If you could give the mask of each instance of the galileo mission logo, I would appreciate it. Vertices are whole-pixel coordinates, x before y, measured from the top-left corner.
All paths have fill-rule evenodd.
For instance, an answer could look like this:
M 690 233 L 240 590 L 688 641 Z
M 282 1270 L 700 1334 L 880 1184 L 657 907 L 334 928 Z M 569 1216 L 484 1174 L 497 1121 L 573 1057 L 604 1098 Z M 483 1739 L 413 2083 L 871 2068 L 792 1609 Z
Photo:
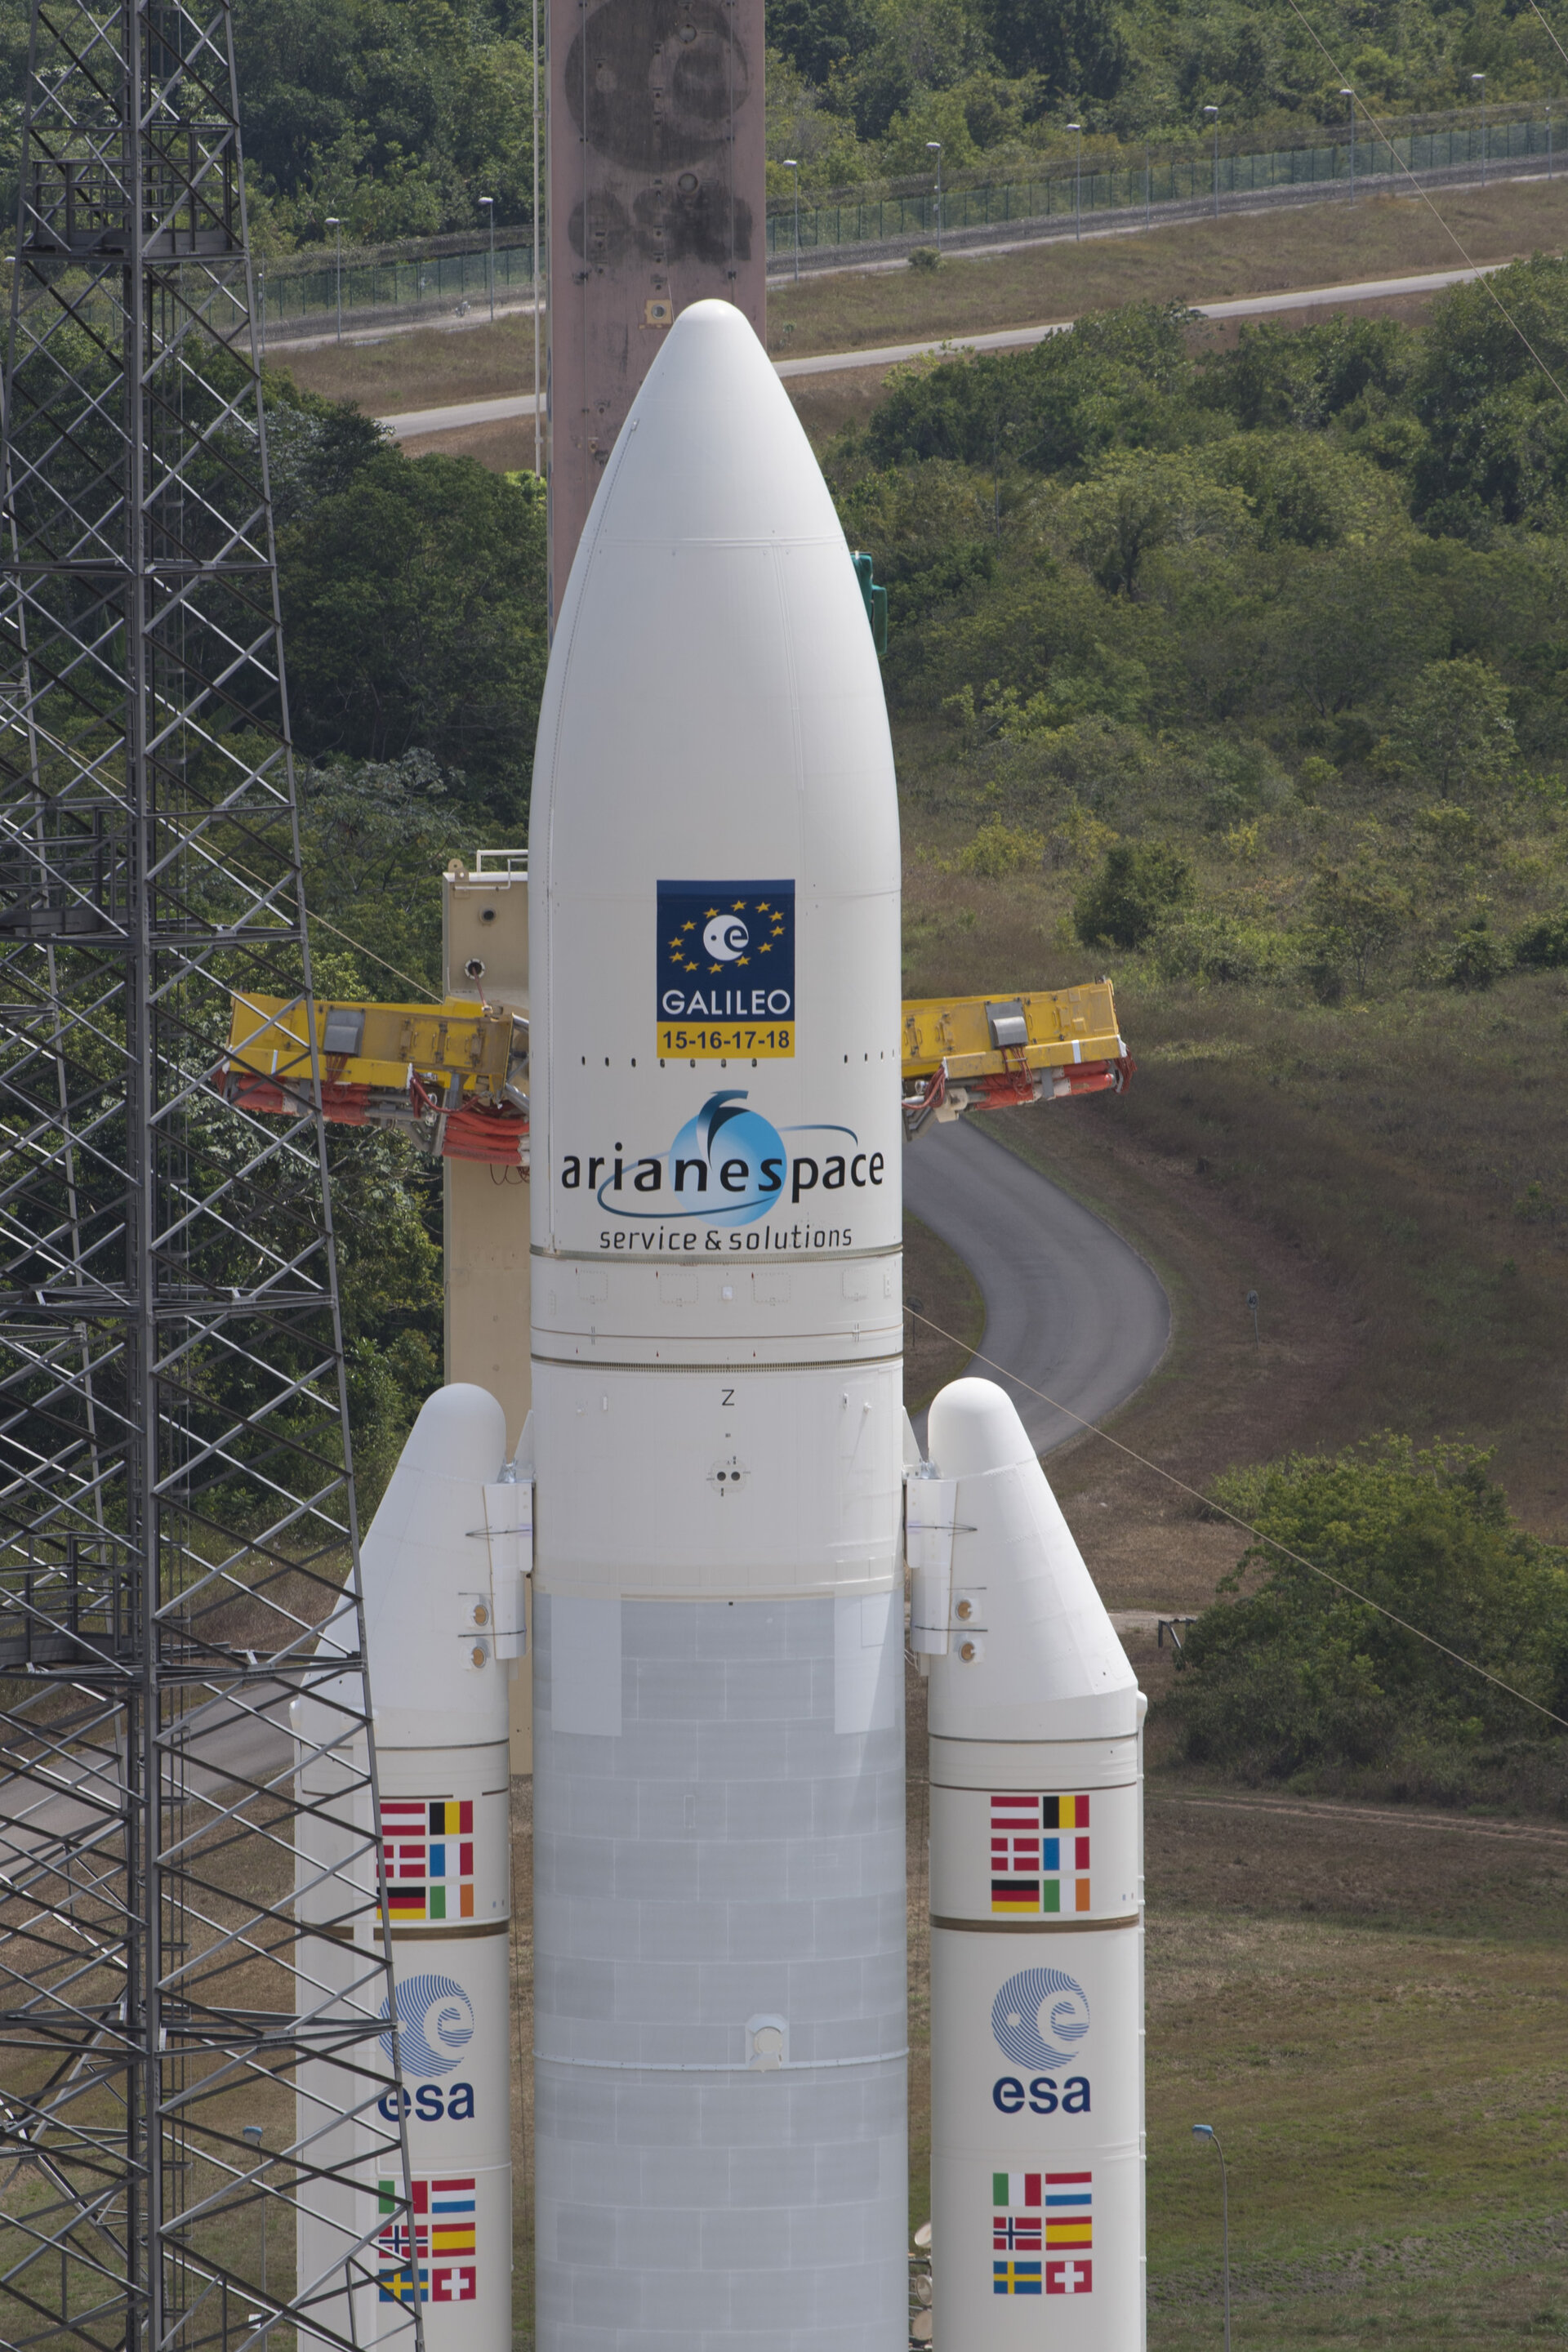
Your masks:
M 793 1055 L 795 1023 L 795 882 L 659 880 L 657 885 L 657 996 L 658 1051 L 665 1056 L 782 1058 Z

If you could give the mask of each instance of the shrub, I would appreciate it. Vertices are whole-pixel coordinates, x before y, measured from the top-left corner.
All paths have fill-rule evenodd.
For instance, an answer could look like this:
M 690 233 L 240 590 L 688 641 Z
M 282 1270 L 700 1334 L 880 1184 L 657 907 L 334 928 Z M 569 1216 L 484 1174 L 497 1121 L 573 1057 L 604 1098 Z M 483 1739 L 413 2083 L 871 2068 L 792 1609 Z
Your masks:
M 998 879 L 1023 871 L 1038 871 L 1043 864 L 1046 845 L 1044 835 L 1027 827 L 1010 827 L 999 818 L 994 818 L 982 827 L 973 839 L 958 856 L 957 866 L 960 872 L 989 879 Z
M 1531 924 L 1516 934 L 1511 944 L 1512 961 L 1519 968 L 1530 970 L 1558 969 L 1568 965 L 1568 910 L 1563 910 Z
M 934 272 L 942 267 L 942 256 L 936 247 L 921 247 L 912 249 L 908 257 L 909 267 L 914 271 L 929 273 Z
M 1215 1486 L 1215 1498 L 1269 1539 L 1253 1543 L 1187 1638 L 1185 1670 L 1171 1703 L 1188 1758 L 1279 1777 L 1321 1766 L 1394 1766 L 1403 1753 L 1471 1748 L 1480 1738 L 1539 1738 L 1550 1724 L 1499 1685 L 1504 1684 L 1559 1715 L 1568 1712 L 1568 1554 L 1542 1544 L 1510 1521 L 1503 1492 L 1487 1477 L 1489 1456 L 1458 1445 L 1418 1452 L 1407 1438 L 1390 1436 L 1331 1458 L 1296 1456 Z M 1244 1580 L 1260 1570 L 1258 1589 L 1242 1596 Z M 1487 1681 L 1462 1664 L 1467 1658 L 1499 1680 Z
M 1074 923 L 1085 945 L 1110 945 L 1131 950 L 1142 944 L 1168 909 L 1190 902 L 1194 895 L 1190 862 L 1166 845 L 1119 843 L 1108 850 L 1102 867 L 1073 903 Z
M 1457 936 L 1442 975 L 1448 985 L 1470 991 L 1487 989 L 1507 969 L 1510 960 L 1506 948 L 1490 934 L 1487 919 L 1483 915 L 1461 930 Z

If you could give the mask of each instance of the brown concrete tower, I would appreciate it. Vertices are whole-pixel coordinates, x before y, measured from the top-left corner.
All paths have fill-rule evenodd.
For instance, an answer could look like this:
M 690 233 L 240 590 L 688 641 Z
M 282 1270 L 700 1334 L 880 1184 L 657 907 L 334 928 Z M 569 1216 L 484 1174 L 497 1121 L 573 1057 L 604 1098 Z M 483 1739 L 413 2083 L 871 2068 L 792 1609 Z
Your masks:
M 735 302 L 761 336 L 765 329 L 763 0 L 548 0 L 549 351 L 551 605 L 552 622 L 601 474 L 630 405 L 675 315 L 696 301 L 715 297 Z

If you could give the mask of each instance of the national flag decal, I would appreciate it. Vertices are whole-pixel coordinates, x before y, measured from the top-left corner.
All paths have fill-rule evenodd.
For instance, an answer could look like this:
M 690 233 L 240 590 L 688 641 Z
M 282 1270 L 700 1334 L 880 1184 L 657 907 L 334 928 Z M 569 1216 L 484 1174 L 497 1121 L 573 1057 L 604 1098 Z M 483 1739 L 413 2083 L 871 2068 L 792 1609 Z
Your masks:
M 413 2243 L 410 2247 L 408 2220 L 397 2211 L 397 2184 L 390 2179 L 378 2183 L 380 2210 L 384 2218 L 377 2240 L 379 2300 L 411 2303 L 416 2295 L 420 2303 L 457 2303 L 477 2299 L 475 2178 L 424 2178 L 412 2180 Z
M 425 1799 L 383 1799 L 383 1869 L 393 1924 L 435 1924 L 474 1917 L 474 1807 L 472 1800 Z
M 1037 1917 L 1090 1911 L 1089 1794 L 992 1793 L 990 1832 L 991 1912 L 995 1916 Z
M 993 2290 L 994 2294 L 1069 2294 L 1092 2293 L 1092 2174 L 1087 2171 L 1047 2173 L 993 2173 Z

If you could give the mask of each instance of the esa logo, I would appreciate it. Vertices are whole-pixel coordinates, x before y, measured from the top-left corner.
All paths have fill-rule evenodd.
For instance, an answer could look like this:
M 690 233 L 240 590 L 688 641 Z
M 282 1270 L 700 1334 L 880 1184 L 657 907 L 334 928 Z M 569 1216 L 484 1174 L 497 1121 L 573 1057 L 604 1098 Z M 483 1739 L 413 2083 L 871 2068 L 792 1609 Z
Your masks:
M 475 2032 L 472 2004 L 462 1987 L 447 1976 L 423 1973 L 398 1985 L 395 1995 L 403 2072 L 413 2077 L 443 2077 L 456 2071 Z M 422 2080 L 413 2096 L 405 2087 L 401 2094 L 402 2113 L 426 2122 L 470 2119 L 474 2114 L 474 2091 L 470 2083 L 454 2083 L 445 2089 L 439 2080 Z M 380 2112 L 389 2121 L 397 2119 L 397 2094 L 390 2089 L 376 2102 Z M 378 2039 L 390 2060 L 394 2054 L 394 2036 L 390 2024 Z M 390 2020 L 390 2010 L 384 2004 L 382 2014 Z
M 994 2036 L 1005 2054 L 1023 2070 L 1070 2064 L 1090 2025 L 1089 2003 L 1081 1987 L 1062 1970 L 1037 1967 L 1019 1972 L 1003 1983 L 994 2003 L 991 2021 Z M 1026 2105 L 1033 2115 L 1090 2113 L 1090 2084 L 1085 2074 L 1058 2077 L 1041 2073 L 1026 2084 L 1016 2076 L 1005 2075 L 994 2082 L 992 2102 L 1002 2114 L 1016 2115 Z

